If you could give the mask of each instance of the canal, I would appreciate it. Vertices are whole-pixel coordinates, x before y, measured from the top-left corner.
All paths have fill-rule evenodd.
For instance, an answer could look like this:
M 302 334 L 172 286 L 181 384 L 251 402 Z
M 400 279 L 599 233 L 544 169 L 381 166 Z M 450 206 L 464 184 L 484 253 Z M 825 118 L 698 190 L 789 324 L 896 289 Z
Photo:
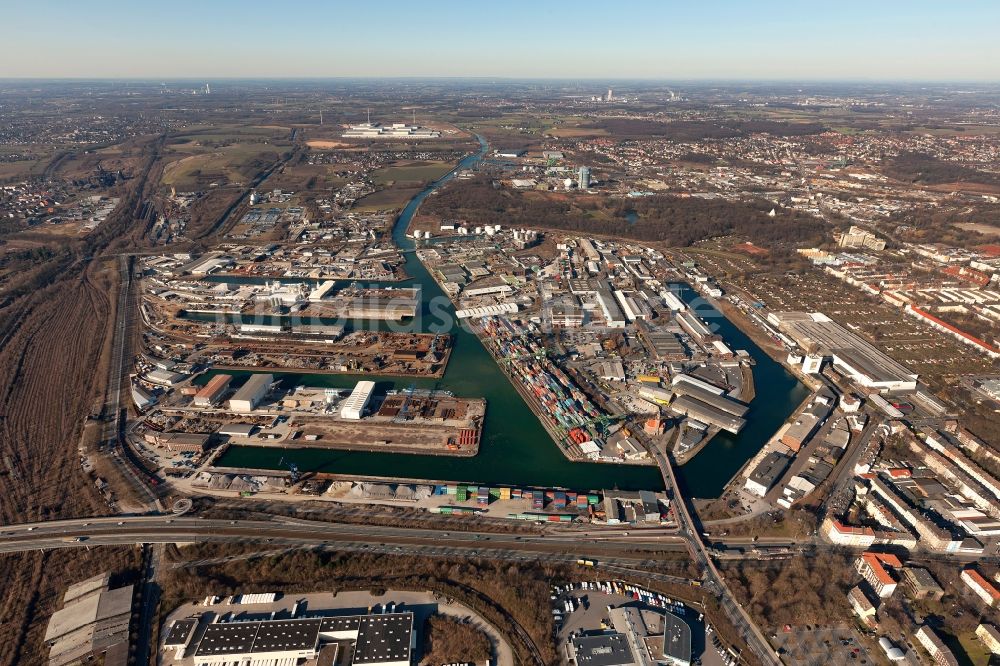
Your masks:
M 413 252 L 405 253 L 405 268 L 411 279 L 400 285 L 421 287 L 421 310 L 412 324 L 423 331 L 452 333 L 454 348 L 446 373 L 440 380 L 343 375 L 274 373 L 286 383 L 323 387 L 349 388 L 362 378 L 377 381 L 380 389 L 433 388 L 448 390 L 458 396 L 487 398 L 487 411 L 479 455 L 472 458 L 341 451 L 313 448 L 289 450 L 233 445 L 216 464 L 229 467 L 279 469 L 282 458 L 293 461 L 301 470 L 353 475 L 580 489 L 662 489 L 662 481 L 657 467 L 572 462 L 566 459 L 472 331 L 456 324 L 452 304 Z M 804 388 L 720 314 L 709 318 L 720 327 L 720 333 L 733 348 L 747 349 L 757 361 L 758 396 L 751 406 L 747 428 L 738 436 L 718 435 L 697 457 L 679 470 L 679 481 L 694 497 L 718 496 L 727 481 L 767 440 L 806 394 Z M 472 167 L 487 151 L 484 143 L 479 153 L 463 159 L 455 170 L 421 192 L 405 207 L 394 226 L 393 237 L 398 246 L 409 251 L 415 243 L 405 235 L 411 219 L 423 199 L 454 176 L 457 171 Z M 694 293 L 686 289 L 681 296 L 694 301 Z M 699 306 L 698 313 L 708 318 L 710 311 Z

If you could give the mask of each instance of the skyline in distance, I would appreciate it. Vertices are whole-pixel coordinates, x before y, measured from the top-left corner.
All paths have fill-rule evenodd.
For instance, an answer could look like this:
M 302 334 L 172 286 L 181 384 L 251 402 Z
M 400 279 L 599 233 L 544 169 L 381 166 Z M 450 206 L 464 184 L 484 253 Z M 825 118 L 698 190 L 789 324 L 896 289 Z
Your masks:
M 376 5 L 336 5 L 300 0 L 279 4 L 225 0 L 203 4 L 182 0 L 167 5 L 139 6 L 117 1 L 95 6 L 58 0 L 34 5 L 20 4 L 5 9 L 6 36 L 0 47 L 0 78 L 301 78 L 430 77 L 610 79 L 675 79 L 1000 81 L 1000 42 L 993 33 L 1000 22 L 1000 4 L 972 1 L 953 9 L 930 2 L 846 2 L 827 12 L 812 12 L 796 2 L 739 3 L 728 0 L 697 6 L 673 2 L 634 2 L 621 5 L 584 0 L 557 4 L 515 1 L 487 9 L 449 0 L 425 6 L 389 1 Z

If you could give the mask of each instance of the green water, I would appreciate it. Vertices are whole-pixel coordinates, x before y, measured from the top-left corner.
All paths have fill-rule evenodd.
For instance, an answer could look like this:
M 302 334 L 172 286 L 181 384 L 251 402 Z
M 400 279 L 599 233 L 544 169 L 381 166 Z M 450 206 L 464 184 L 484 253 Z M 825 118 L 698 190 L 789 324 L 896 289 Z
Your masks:
M 290 458 L 304 471 L 450 481 L 569 488 L 582 490 L 606 488 L 633 489 L 661 489 L 663 485 L 658 469 L 654 467 L 570 462 L 566 459 L 477 338 L 462 326 L 452 325 L 454 308 L 413 252 L 406 254 L 406 271 L 414 279 L 406 284 L 422 286 L 421 312 L 410 325 L 417 330 L 452 333 L 454 348 L 446 373 L 442 379 L 419 379 L 411 382 L 419 388 L 443 388 L 459 396 L 487 398 L 487 411 L 479 455 L 472 458 L 336 451 L 314 448 L 289 451 L 259 447 L 230 447 L 218 462 L 220 466 L 277 469 L 282 458 Z M 698 497 L 717 496 L 732 474 L 765 443 L 799 401 L 804 389 L 733 326 L 721 318 L 722 335 L 737 348 L 746 348 L 757 360 L 757 370 L 765 372 L 767 399 L 757 398 L 751 407 L 748 426 L 738 437 L 716 437 L 696 459 L 681 469 L 679 481 Z M 299 383 L 311 386 L 350 388 L 361 379 L 376 380 L 379 390 L 407 388 L 412 380 L 372 376 L 274 373 L 290 385 Z M 393 239 L 403 249 L 413 248 L 413 241 L 405 236 L 410 219 L 424 198 L 453 175 L 449 174 L 413 199 L 402 212 L 394 228 Z M 486 152 L 485 144 L 481 153 L 462 160 L 457 169 L 469 168 Z

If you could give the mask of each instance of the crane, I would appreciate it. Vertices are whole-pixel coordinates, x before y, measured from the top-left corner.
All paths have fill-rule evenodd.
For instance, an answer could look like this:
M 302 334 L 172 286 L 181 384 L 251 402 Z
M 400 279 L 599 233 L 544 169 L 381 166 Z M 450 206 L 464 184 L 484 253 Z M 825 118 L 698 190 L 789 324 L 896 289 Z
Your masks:
M 294 485 L 299 480 L 300 476 L 300 472 L 298 467 L 293 461 L 289 461 L 285 464 L 285 459 L 286 458 L 282 457 L 279 462 L 279 466 L 287 466 L 290 472 L 290 476 L 291 484 Z

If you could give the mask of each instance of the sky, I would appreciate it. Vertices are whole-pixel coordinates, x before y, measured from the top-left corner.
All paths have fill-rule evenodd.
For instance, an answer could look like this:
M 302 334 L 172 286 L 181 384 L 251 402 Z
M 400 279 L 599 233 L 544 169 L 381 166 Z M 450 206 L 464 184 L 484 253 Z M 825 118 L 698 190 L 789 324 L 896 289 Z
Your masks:
M 0 0 L 0 78 L 107 78 L 448 77 L 687 80 L 691 79 L 1000 81 L 1000 1 L 844 0 L 837 2 L 737 0 L 567 0 L 433 1 L 249 0 L 100 0 Z

